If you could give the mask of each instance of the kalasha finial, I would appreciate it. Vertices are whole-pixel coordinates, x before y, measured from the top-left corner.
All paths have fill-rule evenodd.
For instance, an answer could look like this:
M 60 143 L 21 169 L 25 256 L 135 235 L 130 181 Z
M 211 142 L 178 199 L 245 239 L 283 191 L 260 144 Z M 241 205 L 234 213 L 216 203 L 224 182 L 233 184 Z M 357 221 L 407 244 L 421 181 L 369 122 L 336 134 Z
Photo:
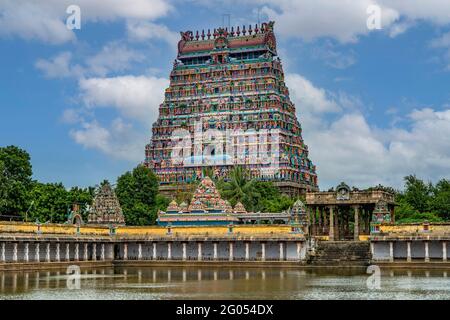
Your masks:
M 233 37 L 234 37 L 235 33 L 234 32 L 234 27 L 231 27 L 231 32 L 230 36 Z
M 228 37 L 228 28 L 226 27 L 223 35 L 226 37 Z
M 211 35 L 210 29 L 208 29 L 208 34 L 207 32 L 208 41 L 210 39 Z
M 205 38 L 205 33 L 203 28 L 201 36 L 202 40 L 206 39 Z
M 258 25 L 257 23 L 255 26 L 255 30 L 254 28 L 255 32 L 256 35 L 259 31 L 258 26 Z
M 242 31 L 242 33 L 245 37 L 246 34 L 246 31 L 245 26 L 244 24 Z
M 213 36 L 214 40 L 217 36 L 217 31 L 218 30 L 214 29 Z
M 198 29 L 196 32 L 196 36 L 195 37 L 198 42 L 200 35 L 199 37 L 199 32 Z
M 249 27 L 248 32 L 250 36 L 252 33 L 252 27 L 250 24 Z
M 239 25 L 237 28 L 236 34 L 239 38 L 241 32 L 240 29 Z

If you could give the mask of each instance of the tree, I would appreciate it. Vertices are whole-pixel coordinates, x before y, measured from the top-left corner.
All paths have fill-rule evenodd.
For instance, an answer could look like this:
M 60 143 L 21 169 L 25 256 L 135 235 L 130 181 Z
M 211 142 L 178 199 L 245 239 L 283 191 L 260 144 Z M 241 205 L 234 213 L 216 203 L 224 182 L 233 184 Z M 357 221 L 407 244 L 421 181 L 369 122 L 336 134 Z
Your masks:
M 67 198 L 69 207 L 75 204 L 80 204 L 80 213 L 84 221 L 87 221 L 89 212 L 87 210 L 87 206 L 92 205 L 95 194 L 95 187 L 82 188 L 76 187 L 72 187 L 68 192 Z
M 27 215 L 27 221 L 34 221 L 60 223 L 67 221 L 68 197 L 68 193 L 62 183 L 43 183 L 35 182 L 30 193 L 30 199 L 32 199 L 33 203 L 30 210 Z
M 410 175 L 404 178 L 405 182 L 405 190 L 403 194 L 404 200 L 413 208 L 419 212 L 430 212 L 430 205 L 432 185 L 431 184 L 427 184 L 423 181 L 419 179 L 414 175 Z
M 26 211 L 29 205 L 28 194 L 31 190 L 32 184 L 31 175 L 32 177 L 32 168 L 29 154 L 25 151 L 15 146 L 0 147 L 0 194 L 1 198 L 0 203 L 0 214 L 5 215 L 13 215 L 18 216 Z
M 436 213 L 436 215 L 447 220 L 450 219 L 450 180 L 442 179 L 433 187 L 432 194 L 432 198 L 430 202 L 431 210 Z
M 230 180 L 221 184 L 222 195 L 225 199 L 229 200 L 232 206 L 235 206 L 240 201 L 245 207 L 247 211 L 254 211 L 254 199 L 260 197 L 255 187 L 257 181 L 249 179 L 248 172 L 243 170 L 241 167 L 236 167 L 231 171 L 229 176 Z
M 157 204 L 158 185 L 159 185 L 156 175 L 149 169 L 143 165 L 139 165 L 131 172 L 127 172 L 118 178 L 117 182 L 116 193 L 122 208 L 125 218 L 127 224 L 132 225 L 138 225 L 153 224 L 155 223 L 158 205 L 163 205 L 161 198 Z

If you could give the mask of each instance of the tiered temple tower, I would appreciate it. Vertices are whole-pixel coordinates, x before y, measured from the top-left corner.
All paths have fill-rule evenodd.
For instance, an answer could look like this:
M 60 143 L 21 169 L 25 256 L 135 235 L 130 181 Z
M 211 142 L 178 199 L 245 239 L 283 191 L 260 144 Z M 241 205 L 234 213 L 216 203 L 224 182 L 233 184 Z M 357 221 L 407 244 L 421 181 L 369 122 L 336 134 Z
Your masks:
M 198 32 L 181 32 L 181 39 L 178 44 L 178 53 L 170 77 L 170 86 L 166 89 L 164 102 L 159 106 L 159 116 L 152 129 L 152 140 L 146 147 L 146 165 L 154 170 L 160 179 L 162 192 L 170 193 L 190 182 L 202 178 L 202 168 L 211 167 L 217 176 L 227 177 L 230 170 L 238 164 L 248 169 L 253 178 L 272 181 L 286 194 L 297 195 L 310 190 L 317 190 L 317 180 L 316 169 L 308 157 L 308 146 L 303 142 L 301 126 L 295 115 L 295 107 L 289 97 L 289 92 L 284 81 L 284 73 L 276 49 L 276 40 L 273 29 L 274 21 L 252 27 L 222 28 Z M 213 154 L 226 161 L 218 162 L 214 159 L 205 159 L 202 154 L 206 147 L 204 143 L 196 147 L 196 133 L 199 129 L 223 132 L 224 140 L 233 142 L 231 148 L 218 150 L 216 145 Z M 192 146 L 183 163 L 175 163 L 171 156 L 177 142 L 171 137 L 178 128 L 190 133 Z M 256 153 L 260 154 L 264 150 L 276 152 L 276 171 L 265 170 L 269 165 L 251 161 L 251 144 L 256 145 Z M 226 131 L 236 132 L 236 130 L 247 132 L 272 132 L 265 135 L 265 139 L 225 135 Z
M 88 223 L 93 224 L 113 224 L 124 225 L 125 223 L 124 216 L 120 204 L 114 191 L 109 183 L 105 181 L 101 186 L 96 193 L 93 203 L 92 207 L 90 209 L 90 213 L 88 216 Z

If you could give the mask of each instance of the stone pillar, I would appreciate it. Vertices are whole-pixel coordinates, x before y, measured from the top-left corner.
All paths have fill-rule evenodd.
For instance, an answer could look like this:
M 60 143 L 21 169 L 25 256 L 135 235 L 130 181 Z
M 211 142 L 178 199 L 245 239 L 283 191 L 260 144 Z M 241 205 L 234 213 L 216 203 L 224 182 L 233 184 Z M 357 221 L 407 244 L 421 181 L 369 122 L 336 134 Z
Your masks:
M 56 247 L 55 258 L 56 262 L 60 262 L 60 243 L 58 242 L 56 243 Z
M 425 248 L 425 262 L 429 262 L 430 261 L 429 256 L 429 245 L 428 241 L 426 241 L 424 242 Z
M 87 261 L 88 259 L 88 243 L 84 243 L 84 260 Z
M 186 242 L 183 242 L 182 245 L 182 259 L 183 261 L 187 260 L 187 253 L 186 246 Z
M 317 207 L 318 222 L 317 235 L 321 235 L 323 232 L 323 219 L 321 207 Z
M 70 261 L 70 243 L 66 243 L 66 255 L 65 257 L 66 261 Z
M 138 260 L 142 260 L 142 245 L 140 242 L 138 245 Z
M 15 242 L 13 244 L 13 259 L 12 257 L 13 262 L 17 262 L 18 260 L 18 244 L 19 243 Z
M 157 246 L 156 242 L 154 242 L 152 243 L 153 249 L 153 260 L 157 260 Z
M 411 242 L 409 241 L 407 241 L 407 262 L 411 262 Z
M 374 246 L 374 244 L 371 240 L 370 245 L 370 249 L 372 260 L 374 257 L 374 249 L 375 251 Z
M 171 260 L 172 258 L 172 244 L 171 242 L 167 242 L 167 260 Z
M 372 217 L 372 213 L 373 211 L 371 209 L 367 209 L 366 214 L 367 214 L 366 217 L 366 231 L 369 235 L 370 233 L 370 224 Z
M 217 242 L 213 242 L 213 259 L 216 260 L 218 259 L 218 247 L 217 249 L 218 245 Z
M 301 259 L 301 248 L 302 244 L 301 242 L 297 242 L 297 258 L 299 262 Z
M 354 206 L 354 239 L 355 241 L 359 241 L 359 206 Z
M 284 260 L 284 246 L 283 242 L 280 242 L 279 245 L 279 260 L 282 261 Z
M 0 255 L 1 262 L 6 262 L 6 258 L 5 251 L 6 250 L 5 246 L 5 242 L 2 242 L 1 245 L 1 257 Z
M 229 242 L 229 261 L 233 261 L 234 257 L 233 248 L 233 242 Z
M 25 243 L 24 254 L 24 260 L 25 262 L 29 262 L 29 243 Z
M 264 261 L 265 261 L 266 257 L 265 247 L 265 243 L 263 241 L 261 244 L 261 260 Z
M 51 261 L 50 256 L 50 243 L 47 243 L 46 246 L 46 261 L 49 262 Z
M 250 251 L 249 248 L 250 244 L 249 242 L 245 242 L 245 260 L 248 261 L 249 261 L 250 252 L 248 251 Z
M 103 242 L 101 245 L 101 260 L 104 261 L 105 259 L 105 245 Z
M 79 243 L 77 243 L 79 242 L 75 243 L 75 247 L 74 258 L 75 261 L 79 261 Z
M 311 222 L 311 226 L 312 230 L 311 231 L 311 235 L 316 235 L 317 226 L 316 223 L 316 207 L 312 206 L 314 207 L 311 207 L 310 212 Z
M 394 261 L 394 256 L 393 243 L 391 240 L 389 243 L 389 261 L 392 262 Z
M 128 243 L 125 242 L 123 248 L 123 260 L 128 260 Z M 94 249 L 95 251 L 95 246 Z
M 442 253 L 443 261 L 446 262 L 447 260 L 447 248 L 446 241 L 443 241 L 442 244 Z
M 202 259 L 202 242 L 198 242 L 197 247 L 198 245 L 198 253 L 197 257 L 198 261 L 201 261 Z
M 334 233 L 334 208 L 333 206 L 329 206 L 329 239 L 330 241 L 334 241 L 335 238 Z
M 35 261 L 38 262 L 40 261 L 40 245 L 38 241 L 35 246 Z

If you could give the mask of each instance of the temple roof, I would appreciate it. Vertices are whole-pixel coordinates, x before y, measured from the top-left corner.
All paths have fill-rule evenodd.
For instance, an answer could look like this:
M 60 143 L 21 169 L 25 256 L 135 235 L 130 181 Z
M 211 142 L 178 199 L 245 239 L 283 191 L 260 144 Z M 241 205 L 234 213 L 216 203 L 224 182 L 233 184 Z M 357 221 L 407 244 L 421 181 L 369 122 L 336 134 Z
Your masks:
M 90 223 L 119 223 L 121 224 L 125 222 L 121 206 L 110 184 L 106 182 L 99 188 L 93 201 L 93 204 L 90 210 L 89 218 L 88 219 Z
M 230 31 L 226 28 L 221 28 L 215 29 L 212 33 L 209 29 L 206 33 L 203 29 L 202 32 L 196 31 L 195 34 L 191 31 L 181 32 L 181 39 L 178 44 L 178 56 L 199 52 L 226 49 L 232 49 L 257 46 L 266 47 L 274 51 L 276 50 L 276 42 L 273 30 L 274 22 L 267 23 L 262 23 L 261 25 L 237 27 L 236 30 L 233 26 Z
M 234 212 L 237 213 L 247 213 L 246 209 L 245 208 L 241 202 L 239 202 L 235 205 L 234 210 Z

